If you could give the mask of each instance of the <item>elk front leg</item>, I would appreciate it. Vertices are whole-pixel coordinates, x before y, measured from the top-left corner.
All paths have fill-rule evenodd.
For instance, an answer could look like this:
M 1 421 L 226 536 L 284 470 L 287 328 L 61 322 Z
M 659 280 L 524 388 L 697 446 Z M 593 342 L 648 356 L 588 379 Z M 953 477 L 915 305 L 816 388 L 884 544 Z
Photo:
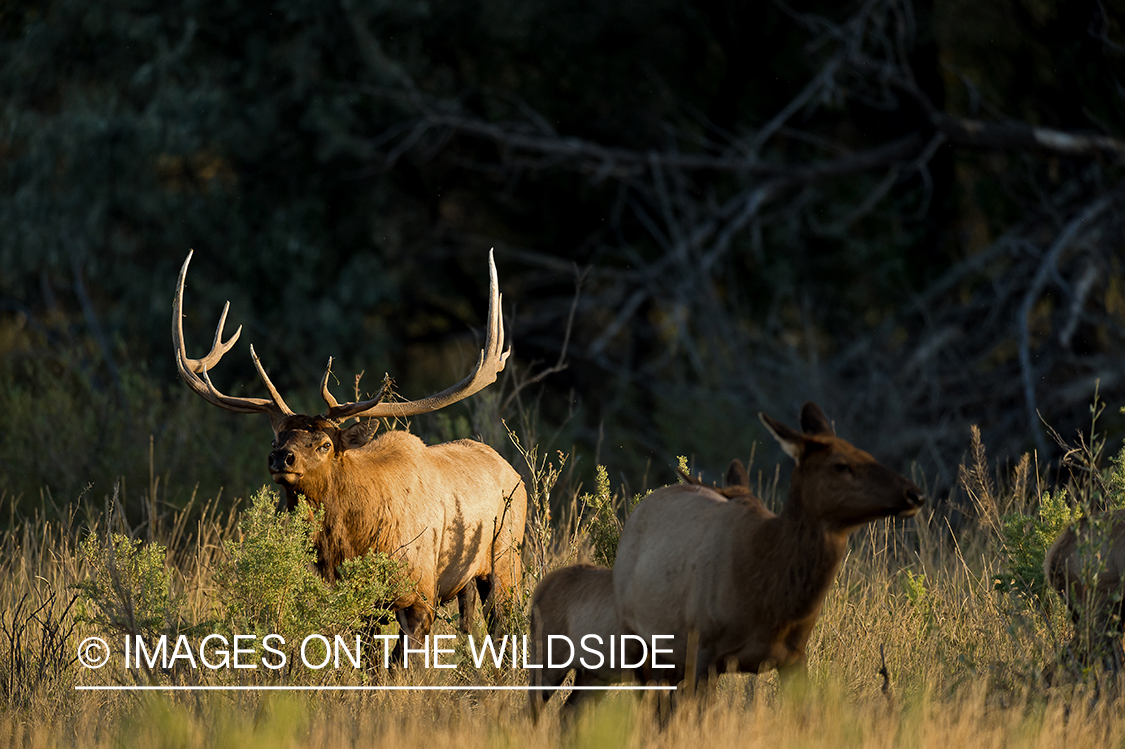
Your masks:
M 400 637 L 395 649 L 392 654 L 392 664 L 407 667 L 405 648 L 409 645 L 412 651 L 416 650 L 421 651 L 425 644 L 425 637 L 429 634 L 434 616 L 432 611 L 425 601 L 419 601 L 412 606 L 398 610 L 395 615 L 400 628 Z
M 808 693 L 809 680 L 807 662 L 803 652 L 797 659 L 783 666 L 778 668 L 779 679 L 781 690 L 785 693 L 802 697 Z
M 463 634 L 469 634 L 471 625 L 475 610 L 476 597 L 473 582 L 471 581 L 457 595 L 458 608 L 460 618 L 458 630 Z

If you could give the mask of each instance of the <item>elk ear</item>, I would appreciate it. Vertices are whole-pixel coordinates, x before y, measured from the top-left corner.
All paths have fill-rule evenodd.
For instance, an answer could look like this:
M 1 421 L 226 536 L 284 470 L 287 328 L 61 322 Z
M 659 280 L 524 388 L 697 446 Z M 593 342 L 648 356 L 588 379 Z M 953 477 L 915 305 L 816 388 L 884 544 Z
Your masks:
M 730 463 L 725 476 L 725 486 L 730 487 L 738 486 L 749 489 L 750 485 L 750 479 L 747 471 L 742 462 L 736 458 Z
M 800 423 L 802 432 L 806 434 L 817 435 L 826 434 L 824 435 L 836 436 L 831 423 L 823 411 L 816 403 L 810 401 L 805 403 L 802 409 L 800 417 Z
M 374 437 L 377 431 L 377 423 L 375 419 L 358 422 L 345 429 L 340 430 L 339 439 L 340 444 L 343 450 L 360 448 L 368 444 Z
M 796 462 L 800 464 L 805 442 L 802 434 L 774 419 L 763 412 L 759 412 L 759 418 L 778 442 L 784 451 Z

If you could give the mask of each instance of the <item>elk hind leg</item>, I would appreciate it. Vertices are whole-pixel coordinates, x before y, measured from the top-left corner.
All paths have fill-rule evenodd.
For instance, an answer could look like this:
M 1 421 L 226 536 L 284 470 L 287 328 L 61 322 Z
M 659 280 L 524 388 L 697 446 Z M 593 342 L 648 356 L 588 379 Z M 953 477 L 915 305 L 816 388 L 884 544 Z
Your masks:
M 568 718 L 576 714 L 579 708 L 583 705 L 600 701 L 604 695 L 601 690 L 585 689 L 573 689 L 563 702 L 561 708 L 562 714 Z M 606 682 L 580 668 L 575 670 L 574 687 L 587 687 L 604 686 Z M 565 678 L 565 669 L 563 674 Z
M 568 669 L 549 669 L 545 667 L 541 669 L 531 669 L 530 685 L 537 688 L 529 690 L 528 695 L 533 721 L 538 721 L 539 716 L 556 690 L 551 688 L 558 687 L 565 679 Z M 541 651 L 537 650 L 534 659 L 538 663 Z
M 514 611 L 514 597 L 511 590 L 504 585 L 495 575 L 477 577 L 477 586 L 478 594 L 482 603 L 481 608 L 489 633 L 495 639 L 504 635 L 502 628 L 508 620 L 508 616 Z
M 518 587 L 522 581 L 522 565 L 518 551 L 514 549 L 510 549 L 494 557 L 491 577 L 478 578 L 478 589 L 484 602 L 487 588 L 487 602 L 484 606 L 484 611 L 490 632 L 495 637 L 501 635 L 499 628 L 517 608 L 518 594 Z

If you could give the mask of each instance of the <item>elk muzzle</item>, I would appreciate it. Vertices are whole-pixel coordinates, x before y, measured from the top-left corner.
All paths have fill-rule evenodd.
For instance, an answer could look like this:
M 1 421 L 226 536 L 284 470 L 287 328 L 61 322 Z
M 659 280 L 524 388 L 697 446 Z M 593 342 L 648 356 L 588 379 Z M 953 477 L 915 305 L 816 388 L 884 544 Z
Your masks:
M 926 498 L 919 488 L 910 483 L 904 490 L 904 500 L 906 508 L 897 513 L 897 516 L 902 518 L 911 517 L 917 513 L 924 503 Z
M 271 452 L 268 457 L 268 468 L 275 481 L 279 483 L 292 480 L 301 474 L 296 470 L 297 456 L 293 451 L 287 448 L 280 448 Z

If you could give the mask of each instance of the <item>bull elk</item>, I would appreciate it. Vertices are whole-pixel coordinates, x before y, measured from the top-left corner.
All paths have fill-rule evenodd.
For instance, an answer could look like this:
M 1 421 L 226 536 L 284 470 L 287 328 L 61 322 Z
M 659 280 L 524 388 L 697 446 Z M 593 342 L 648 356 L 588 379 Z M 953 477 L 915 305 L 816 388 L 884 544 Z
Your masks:
M 1125 665 L 1125 653 L 1122 648 L 1123 619 L 1125 608 L 1125 510 L 1118 510 L 1080 519 L 1061 532 L 1047 551 L 1044 562 L 1045 578 L 1065 601 L 1077 633 L 1066 649 L 1067 654 L 1085 665 L 1092 656 L 1100 656 L 1115 674 Z
M 823 411 L 811 402 L 802 407 L 799 432 L 761 413 L 760 418 L 795 464 L 787 503 L 779 516 L 752 497 L 728 500 L 712 489 L 696 484 L 670 486 L 652 493 L 637 506 L 625 523 L 613 571 L 614 593 L 623 632 L 648 637 L 673 634 L 672 655 L 661 657 L 673 667 L 646 670 L 641 677 L 676 684 L 687 677 L 704 682 L 712 669 L 721 674 L 732 664 L 741 671 L 758 672 L 776 668 L 786 673 L 803 672 L 807 640 L 845 554 L 849 535 L 863 524 L 886 516 L 910 517 L 918 511 L 925 499 L 917 486 L 836 435 Z
M 223 307 L 210 353 L 198 360 L 187 357 L 182 328 L 183 286 L 192 255 L 190 251 L 180 271 L 173 307 L 172 334 L 179 374 L 192 390 L 213 405 L 237 413 L 261 413 L 268 416 L 275 436 L 268 460 L 270 475 L 285 490 L 285 506 L 294 509 L 300 494 L 315 508 L 324 508 L 323 526 L 314 539 L 320 575 L 334 583 L 340 563 L 374 549 L 402 559 L 412 590 L 392 604 L 404 637 L 420 638 L 430 631 L 436 606 L 458 597 L 462 631 L 467 631 L 472 605 L 470 585 L 475 579 L 490 627 L 496 630 L 498 608 L 510 604 L 521 577 L 520 550 L 525 528 L 526 492 L 519 474 L 489 446 L 468 439 L 430 446 L 408 432 L 392 430 L 376 437 L 369 421 L 342 426 L 349 419 L 406 417 L 435 411 L 469 397 L 495 381 L 511 350 L 505 350 L 496 269 L 490 252 L 490 298 L 486 341 L 474 371 L 461 381 L 439 393 L 417 401 L 382 403 L 387 385 L 370 400 L 341 403 L 329 392 L 331 358 L 319 387 L 328 409 L 316 416 L 296 414 L 285 404 L 251 346 L 251 359 L 270 398 L 234 397 L 219 393 L 208 374 L 239 338 L 241 327 L 225 342 L 222 334 L 230 302 Z

